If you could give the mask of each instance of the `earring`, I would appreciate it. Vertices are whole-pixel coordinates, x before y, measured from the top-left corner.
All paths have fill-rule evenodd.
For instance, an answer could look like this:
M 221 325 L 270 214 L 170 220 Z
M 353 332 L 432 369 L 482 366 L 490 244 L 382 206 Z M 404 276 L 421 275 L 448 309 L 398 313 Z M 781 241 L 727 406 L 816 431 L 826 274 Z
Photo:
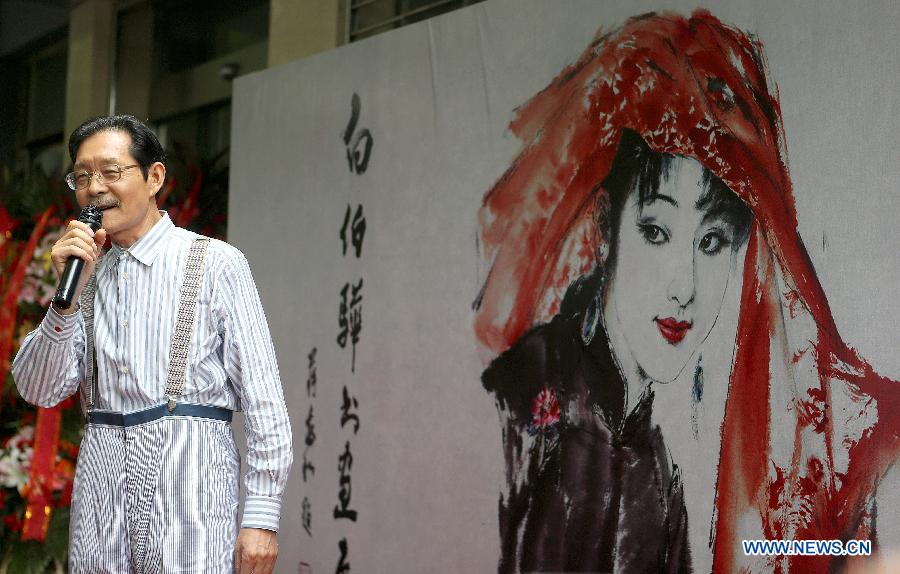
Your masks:
M 593 339 L 597 329 L 600 313 L 600 308 L 599 297 L 595 296 L 586 309 L 581 328 L 581 337 L 584 345 L 589 346 Z
M 609 247 L 608 242 L 604 241 L 599 244 L 598 250 L 598 257 L 601 262 L 605 262 L 608 256 Z
M 691 400 L 692 406 L 692 429 L 695 440 L 699 439 L 699 424 L 698 420 L 700 405 L 702 399 L 704 383 L 704 376 L 702 362 L 702 353 L 698 359 L 694 374 Z

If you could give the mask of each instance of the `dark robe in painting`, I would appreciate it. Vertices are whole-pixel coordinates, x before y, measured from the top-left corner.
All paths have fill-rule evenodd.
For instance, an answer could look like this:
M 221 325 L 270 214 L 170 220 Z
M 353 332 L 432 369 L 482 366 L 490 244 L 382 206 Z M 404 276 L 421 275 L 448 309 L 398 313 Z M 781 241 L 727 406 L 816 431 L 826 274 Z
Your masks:
M 679 470 L 670 462 L 660 429 L 652 424 L 653 392 L 645 392 L 637 406 L 623 419 L 626 389 L 613 359 L 602 326 L 598 326 L 590 345 L 585 346 L 581 338 L 582 316 L 579 312 L 566 318 L 560 315 L 526 333 L 515 345 L 494 360 L 482 376 L 485 388 L 495 396 L 502 423 L 508 483 L 500 499 L 501 572 L 690 572 L 686 514 Z M 558 416 L 539 424 L 539 395 L 546 400 L 551 395 L 558 401 Z

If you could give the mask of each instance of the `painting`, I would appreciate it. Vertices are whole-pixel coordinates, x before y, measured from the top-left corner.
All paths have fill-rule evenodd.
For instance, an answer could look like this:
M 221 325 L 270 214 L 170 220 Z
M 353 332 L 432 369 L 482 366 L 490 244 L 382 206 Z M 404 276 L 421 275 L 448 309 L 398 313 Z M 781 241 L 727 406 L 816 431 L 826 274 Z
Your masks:
M 664 11 L 634 16 L 618 29 L 600 30 L 581 56 L 516 111 L 509 129 L 521 140 L 521 152 L 484 197 L 479 213 L 480 244 L 489 272 L 476 301 L 475 333 L 487 362 L 481 379 L 500 416 L 505 475 L 499 499 L 500 572 L 674 572 L 703 571 L 818 572 L 846 566 L 847 556 L 809 555 L 754 556 L 741 547 L 741 540 L 876 540 L 877 487 L 898 454 L 897 423 L 897 382 L 882 377 L 842 339 L 798 228 L 779 94 L 770 76 L 762 41 L 701 9 L 687 16 Z M 685 495 L 685 467 L 715 486 L 706 505 Z M 706 461 L 678 459 L 670 439 L 705 443 Z M 728 346 L 708 341 L 719 318 L 737 316 Z M 688 398 L 678 417 L 662 416 L 673 393 Z
M 516 572 L 854 572 L 872 554 L 900 547 L 900 404 L 897 335 L 900 314 L 897 215 L 900 211 L 900 131 L 896 127 L 900 2 L 880 0 L 858 4 L 720 0 L 700 5 L 696 0 L 489 0 L 234 80 L 228 238 L 247 255 L 268 316 L 294 432 L 295 463 L 284 494 L 277 572 Z

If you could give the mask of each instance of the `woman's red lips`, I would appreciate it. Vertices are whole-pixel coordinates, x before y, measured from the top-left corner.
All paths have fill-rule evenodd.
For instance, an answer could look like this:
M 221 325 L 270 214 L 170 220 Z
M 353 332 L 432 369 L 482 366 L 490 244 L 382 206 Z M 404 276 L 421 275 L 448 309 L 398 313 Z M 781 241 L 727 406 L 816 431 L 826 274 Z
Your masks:
M 692 323 L 687 321 L 679 321 L 672 317 L 662 319 L 656 318 L 655 320 L 662 335 L 670 344 L 674 345 L 680 342 L 686 335 L 688 331 L 692 326 Z

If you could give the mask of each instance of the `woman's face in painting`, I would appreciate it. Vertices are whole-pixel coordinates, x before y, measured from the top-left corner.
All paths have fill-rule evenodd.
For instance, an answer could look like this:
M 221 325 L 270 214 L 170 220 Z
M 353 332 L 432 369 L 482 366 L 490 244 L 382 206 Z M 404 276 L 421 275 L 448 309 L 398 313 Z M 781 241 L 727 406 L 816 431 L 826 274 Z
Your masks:
M 619 330 L 615 339 L 623 340 L 642 373 L 656 382 L 670 382 L 678 376 L 715 324 L 736 259 L 736 229 L 704 181 L 702 166 L 694 159 L 676 157 L 660 181 L 659 188 L 641 201 L 637 190 L 632 190 L 625 200 L 617 232 L 615 261 L 608 273 L 604 305 L 606 328 Z

